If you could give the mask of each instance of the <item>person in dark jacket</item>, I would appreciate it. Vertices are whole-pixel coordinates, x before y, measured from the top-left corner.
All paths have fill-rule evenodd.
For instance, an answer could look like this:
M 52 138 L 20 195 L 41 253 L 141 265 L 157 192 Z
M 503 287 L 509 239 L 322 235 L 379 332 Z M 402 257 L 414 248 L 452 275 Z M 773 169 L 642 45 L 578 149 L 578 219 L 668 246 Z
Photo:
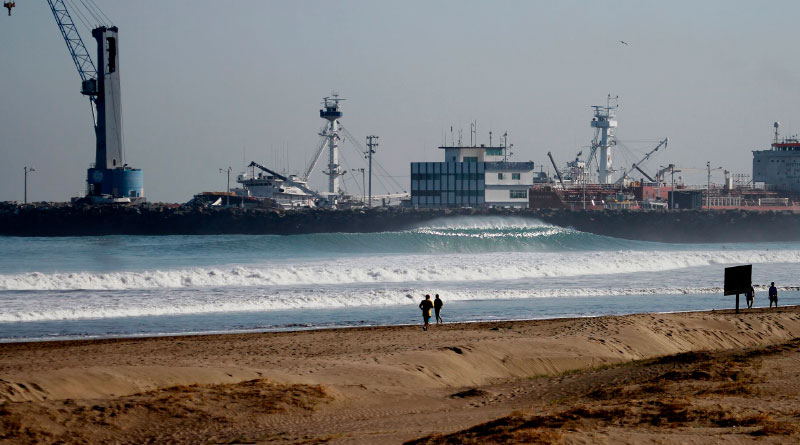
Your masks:
M 437 324 L 439 324 L 443 322 L 443 321 L 440 315 L 441 309 L 443 305 L 443 303 L 438 294 L 437 295 L 436 293 L 435 298 L 433 303 L 435 312 L 436 320 Z
M 430 295 L 426 295 L 424 300 L 419 304 L 419 307 L 422 311 L 423 319 L 424 323 L 423 330 L 427 332 L 429 325 L 429 321 L 431 317 L 431 309 L 433 308 L 433 304 L 430 299 Z
M 754 301 L 754 287 L 752 286 L 751 285 L 749 289 L 745 294 L 747 306 L 748 308 L 752 308 Z
M 776 308 L 778 307 L 778 294 L 777 289 L 774 282 L 771 283 L 771 284 L 768 292 L 770 305 L 769 307 L 771 308 L 773 303 L 774 303 Z

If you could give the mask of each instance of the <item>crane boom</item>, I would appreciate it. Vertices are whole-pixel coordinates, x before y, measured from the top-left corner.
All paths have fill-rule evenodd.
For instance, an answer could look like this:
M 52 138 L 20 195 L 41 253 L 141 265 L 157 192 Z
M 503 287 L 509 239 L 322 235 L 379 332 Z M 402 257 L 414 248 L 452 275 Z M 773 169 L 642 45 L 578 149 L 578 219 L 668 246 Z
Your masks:
M 644 175 L 644 177 L 648 179 L 651 182 L 656 182 L 654 179 L 638 166 L 639 165 L 634 164 L 634 168 Z
M 652 182 L 656 182 L 652 178 L 639 167 L 639 165 L 649 159 L 652 154 L 659 150 L 663 146 L 667 148 L 668 138 L 663 139 L 665 140 L 660 141 L 658 145 L 653 149 L 646 154 L 641 160 L 632 164 L 631 168 L 626 171 L 624 171 L 622 176 L 615 182 L 618 184 L 620 183 L 635 169 L 641 172 L 646 178 Z
M 85 95 L 94 96 L 98 94 L 97 87 L 97 70 L 89 53 L 63 0 L 47 0 L 59 28 L 82 81 L 82 88 L 81 93 Z
M 549 158 L 554 168 L 560 183 L 562 187 L 564 187 L 564 183 L 560 172 L 555 162 L 551 153 L 552 152 L 548 152 L 547 155 Z
M 247 166 L 250 167 L 256 167 L 276 177 L 281 180 L 285 181 L 289 181 L 289 179 L 285 176 L 278 173 L 254 161 L 250 161 L 252 162 Z
M 96 60 L 92 58 L 77 28 L 67 5 L 76 6 L 68 0 L 46 0 L 75 66 L 81 79 L 81 94 L 88 96 L 93 119 L 95 138 L 95 160 L 87 171 L 87 187 L 86 198 L 91 202 L 108 202 L 108 198 L 124 198 L 126 202 L 138 201 L 143 195 L 143 175 L 141 169 L 132 168 L 124 161 L 120 84 L 118 27 L 99 25 L 90 31 L 97 44 Z M 87 9 L 92 17 L 98 22 L 105 20 L 110 21 L 94 4 L 93 0 L 89 2 L 93 7 L 81 0 L 80 4 Z M 14 1 L 6 1 L 3 5 L 9 9 L 14 6 Z M 84 23 L 89 26 L 78 10 L 73 10 Z

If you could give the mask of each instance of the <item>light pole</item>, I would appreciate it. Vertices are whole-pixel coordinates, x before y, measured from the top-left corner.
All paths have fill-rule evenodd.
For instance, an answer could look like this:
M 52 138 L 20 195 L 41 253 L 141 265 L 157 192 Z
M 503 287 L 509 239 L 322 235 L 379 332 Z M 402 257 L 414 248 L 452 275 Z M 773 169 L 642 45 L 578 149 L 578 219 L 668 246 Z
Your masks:
M 712 169 L 710 166 L 710 162 L 707 162 L 707 170 L 708 174 L 707 185 L 707 204 L 708 210 L 711 210 L 710 199 L 710 190 L 711 172 L 714 171 L 722 169 L 722 167 L 717 167 Z
M 355 174 L 355 172 L 360 171 L 362 174 L 362 203 L 366 205 L 366 190 L 365 177 L 365 173 L 366 169 L 364 168 L 357 168 L 359 169 L 354 169 L 350 171 Z
M 230 193 L 230 173 L 233 169 L 229 166 L 227 169 L 219 168 L 219 172 L 222 173 L 226 173 L 227 175 L 227 187 L 226 202 L 226 206 L 230 205 L 229 201 Z
M 708 177 L 707 184 L 707 207 L 710 212 L 711 207 L 710 204 L 710 189 L 711 171 L 710 162 L 707 162 Z
M 369 182 L 368 186 L 369 192 L 369 200 L 367 204 L 368 207 L 371 207 L 372 195 L 372 159 L 375 152 L 374 148 L 380 145 L 375 141 L 380 137 L 373 135 L 368 135 L 367 138 L 367 145 L 368 149 L 366 155 L 368 159 L 369 163 L 368 167 L 369 169 Z
M 27 204 L 27 177 L 28 173 L 33 172 L 36 170 L 34 168 L 25 166 L 24 169 L 24 203 Z

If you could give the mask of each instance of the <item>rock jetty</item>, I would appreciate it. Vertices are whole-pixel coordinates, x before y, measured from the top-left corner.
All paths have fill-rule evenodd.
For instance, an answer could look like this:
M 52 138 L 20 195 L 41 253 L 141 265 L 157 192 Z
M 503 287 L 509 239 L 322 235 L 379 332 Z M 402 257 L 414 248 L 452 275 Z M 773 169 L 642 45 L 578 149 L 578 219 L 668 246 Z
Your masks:
M 507 209 L 490 208 L 436 209 L 417 209 L 396 207 L 364 209 L 314 209 L 290 210 L 259 208 L 205 208 L 151 203 L 135 206 L 93 205 L 73 205 L 56 203 L 41 203 L 22 205 L 11 203 L 0 203 L 0 236 L 67 236 L 266 234 L 284 235 L 332 232 L 372 232 L 406 230 L 434 220 L 471 216 L 485 216 L 525 218 L 596 234 L 627 239 L 677 243 L 795 241 L 800 240 L 800 214 L 789 212 L 709 211 L 591 211 Z

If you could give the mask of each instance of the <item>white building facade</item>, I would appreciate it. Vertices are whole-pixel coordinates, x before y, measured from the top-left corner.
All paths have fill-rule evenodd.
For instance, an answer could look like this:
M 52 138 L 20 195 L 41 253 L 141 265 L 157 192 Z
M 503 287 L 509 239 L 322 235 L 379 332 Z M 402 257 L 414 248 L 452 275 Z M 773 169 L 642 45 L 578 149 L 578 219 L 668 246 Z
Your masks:
M 445 162 L 411 162 L 411 204 L 416 207 L 484 207 L 488 206 L 507 207 L 528 207 L 528 191 L 534 180 L 534 162 L 507 162 L 504 147 L 481 147 L 439 147 L 445 151 Z

